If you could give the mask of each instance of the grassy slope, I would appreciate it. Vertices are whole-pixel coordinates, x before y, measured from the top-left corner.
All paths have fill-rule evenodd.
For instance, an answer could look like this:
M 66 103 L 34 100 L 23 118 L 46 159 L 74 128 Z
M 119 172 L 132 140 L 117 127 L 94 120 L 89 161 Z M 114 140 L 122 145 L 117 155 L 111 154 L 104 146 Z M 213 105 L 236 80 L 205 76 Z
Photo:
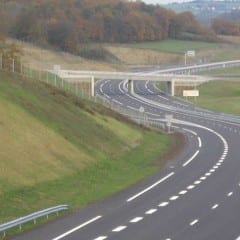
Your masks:
M 0 216 L 0 222 L 15 218 L 40 209 L 59 204 L 67 203 L 74 207 L 83 206 L 114 193 L 134 183 L 140 179 L 158 170 L 164 159 L 163 155 L 177 144 L 176 139 L 159 133 L 143 129 L 100 106 L 89 103 L 64 92 L 36 81 L 28 80 L 4 73 L 0 73 L 0 172 L 0 197 L 1 201 Z
M 211 81 L 213 82 L 206 83 L 199 86 L 200 95 L 194 103 L 202 107 L 222 112 L 231 113 L 235 114 L 240 115 L 240 104 L 239 106 L 240 98 L 240 82 L 222 81 L 217 81 L 219 82 Z
M 176 52 L 180 53 L 184 52 L 188 50 L 199 50 L 209 48 L 217 48 L 219 44 L 215 43 L 210 43 L 198 41 L 188 41 L 182 40 L 166 39 L 168 40 L 164 40 L 157 42 L 146 42 L 142 43 L 126 44 L 126 46 L 136 48 L 140 48 L 151 49 L 166 52 Z

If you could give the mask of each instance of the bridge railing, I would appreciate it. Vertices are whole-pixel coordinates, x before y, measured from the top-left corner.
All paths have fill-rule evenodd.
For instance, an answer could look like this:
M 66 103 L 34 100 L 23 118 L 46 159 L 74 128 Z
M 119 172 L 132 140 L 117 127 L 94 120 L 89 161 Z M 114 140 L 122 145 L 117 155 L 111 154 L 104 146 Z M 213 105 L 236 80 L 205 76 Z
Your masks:
M 4 238 L 6 235 L 6 231 L 15 227 L 19 227 L 20 231 L 22 229 L 22 225 L 29 222 L 34 221 L 34 225 L 36 222 L 36 220 L 42 217 L 47 216 L 47 219 L 50 214 L 57 213 L 57 214 L 61 211 L 70 209 L 68 205 L 60 205 L 58 206 L 57 206 L 45 209 L 31 214 L 17 219 L 16 220 L 10 221 L 1 225 L 0 226 L 0 232 L 4 232 L 3 233 Z

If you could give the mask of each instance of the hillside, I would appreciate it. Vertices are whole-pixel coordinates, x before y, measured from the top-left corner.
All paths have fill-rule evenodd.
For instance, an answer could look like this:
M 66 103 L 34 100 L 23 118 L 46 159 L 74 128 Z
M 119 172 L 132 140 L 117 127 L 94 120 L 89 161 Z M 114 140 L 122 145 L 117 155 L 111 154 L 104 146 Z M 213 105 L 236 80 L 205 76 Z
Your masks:
M 65 203 L 70 204 L 73 208 L 80 207 L 110 195 L 134 183 L 144 177 L 158 170 L 164 164 L 166 151 L 173 148 L 177 144 L 177 140 L 171 136 L 145 129 L 98 105 L 85 101 L 65 92 L 37 81 L 24 79 L 13 75 L 0 72 L 0 173 L 0 192 L 1 200 L 0 223 L 49 206 Z
M 53 0 L 49 1 L 43 0 L 24 0 L 22 1 L 10 0 L 0 3 L 0 32 L 6 33 L 6 36 L 40 45 L 56 48 L 62 51 L 73 53 L 76 55 L 91 57 L 91 56 L 107 58 L 101 48 L 93 50 L 85 48 L 82 44 L 89 43 L 128 43 L 150 41 L 157 41 L 169 38 L 177 39 L 188 38 L 193 39 L 213 41 L 218 40 L 217 37 L 211 29 L 200 24 L 190 12 L 181 13 L 179 14 L 159 6 L 147 4 L 141 1 L 103 0 L 102 1 L 90 0 L 81 0 L 71 1 Z
M 219 0 L 214 0 L 216 1 L 208 0 L 193 0 L 195 1 L 190 1 L 179 3 L 170 3 L 164 7 L 166 7 L 172 9 L 177 12 L 190 11 L 202 22 L 207 24 L 211 22 L 212 19 L 218 16 L 228 14 L 233 11 L 239 9 L 240 1 L 238 0 L 233 0 L 235 1 L 229 0 L 223 0 L 225 1 Z

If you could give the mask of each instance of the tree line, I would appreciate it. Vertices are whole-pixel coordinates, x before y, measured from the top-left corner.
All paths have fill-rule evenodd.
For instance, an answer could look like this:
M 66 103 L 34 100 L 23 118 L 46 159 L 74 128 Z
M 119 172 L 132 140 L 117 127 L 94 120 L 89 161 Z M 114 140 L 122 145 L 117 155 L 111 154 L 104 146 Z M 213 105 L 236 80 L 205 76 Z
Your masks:
M 125 0 L 32 0 L 2 0 L 0 4 L 3 27 L 6 33 L 11 36 L 18 39 L 42 45 L 50 45 L 55 46 L 65 51 L 74 52 L 78 51 L 81 43 L 92 42 L 98 42 L 121 43 L 162 40 L 168 38 L 183 39 L 202 40 L 213 41 L 217 38 L 213 29 L 202 25 L 198 22 L 193 14 L 189 12 L 178 13 L 162 7 L 158 5 L 152 5 L 146 4 L 140 1 L 132 2 Z

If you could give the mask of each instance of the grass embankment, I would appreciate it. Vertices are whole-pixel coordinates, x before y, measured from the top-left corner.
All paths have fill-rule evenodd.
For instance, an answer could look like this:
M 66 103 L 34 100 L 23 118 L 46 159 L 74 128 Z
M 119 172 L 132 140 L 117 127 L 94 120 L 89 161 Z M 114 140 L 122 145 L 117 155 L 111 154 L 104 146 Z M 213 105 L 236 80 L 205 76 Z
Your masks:
M 120 70 L 118 71 L 126 70 L 129 66 L 136 65 L 161 65 L 184 64 L 184 53 L 188 50 L 196 50 L 196 57 L 187 59 L 187 63 L 196 63 L 212 61 L 217 61 L 230 60 L 239 58 L 239 41 L 236 39 L 233 41 L 229 39 L 223 39 L 228 42 L 228 44 L 218 43 L 212 43 L 197 41 L 187 41 L 171 39 L 161 41 L 125 44 L 109 44 L 107 43 L 102 45 L 114 58 L 120 60 L 116 62 L 106 61 L 89 60 L 81 57 L 66 53 L 53 51 L 54 50 L 39 48 L 30 44 L 20 42 L 13 40 L 20 45 L 23 53 L 23 61 L 29 64 L 31 68 L 48 69 L 53 69 L 53 63 L 60 65 L 64 69 L 87 70 L 98 70 L 113 71 Z M 90 46 L 99 46 L 99 44 L 92 43 Z M 82 45 L 88 48 L 90 44 Z M 44 62 L 42 58 L 44 55 Z
M 157 171 L 164 162 L 165 153 L 177 145 L 177 140 L 173 137 L 139 127 L 118 115 L 98 105 L 85 101 L 65 92 L 37 81 L 23 79 L 16 76 L 0 72 L 0 197 L 1 206 L 0 211 L 0 222 L 4 222 L 37 210 L 64 203 L 70 204 L 73 208 L 81 207 L 110 195 L 136 182 L 144 177 Z
M 168 40 L 164 40 L 156 42 L 146 42 L 142 43 L 126 44 L 125 46 L 131 47 L 134 48 L 138 48 L 151 49 L 166 52 L 184 53 L 185 52 L 188 50 L 199 50 L 212 48 L 216 48 L 220 45 L 217 43 L 211 43 L 200 41 L 187 41 L 183 40 L 167 39 Z
M 209 109 L 221 112 L 230 113 L 238 115 L 240 115 L 240 82 L 233 82 L 229 81 L 213 81 L 200 85 L 198 88 L 200 92 L 200 95 L 194 102 L 196 105 Z

